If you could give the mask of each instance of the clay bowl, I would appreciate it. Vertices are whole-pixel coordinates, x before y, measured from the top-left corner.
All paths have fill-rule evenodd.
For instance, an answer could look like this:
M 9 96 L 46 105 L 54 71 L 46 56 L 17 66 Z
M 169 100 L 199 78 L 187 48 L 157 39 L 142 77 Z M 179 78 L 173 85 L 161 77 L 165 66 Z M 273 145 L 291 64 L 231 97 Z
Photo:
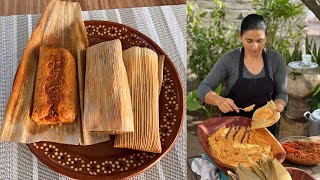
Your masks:
M 304 170 L 292 167 L 286 167 L 287 170 L 290 174 L 292 178 L 292 180 L 316 180 L 316 178 L 315 178 L 309 174 L 305 171 Z
M 229 127 L 232 125 L 239 126 L 243 126 L 247 127 L 251 125 L 251 119 L 245 117 L 237 116 L 226 116 L 224 117 L 215 117 L 204 121 L 198 125 L 197 133 L 199 141 L 204 150 L 215 164 L 218 167 L 225 173 L 227 173 L 227 170 L 234 172 L 234 171 L 236 167 L 226 164 L 214 157 L 211 153 L 209 149 L 208 142 L 208 137 L 224 126 Z M 266 142 L 268 142 L 271 147 L 274 154 L 274 157 L 278 159 L 281 164 L 284 160 L 286 156 L 285 150 L 283 148 L 277 140 L 266 128 L 261 128 L 263 129 L 256 129 L 258 133 L 261 133 L 265 138 Z
M 286 155 L 286 160 L 292 163 L 300 165 L 304 165 L 311 166 L 316 165 L 320 163 L 320 159 L 314 158 L 313 160 L 307 159 L 302 158 L 304 157 L 299 158 L 293 154 L 294 153 L 289 152 L 285 149 L 287 156 Z M 319 145 L 320 141 L 319 138 L 314 137 L 298 136 L 289 136 L 291 137 L 287 137 L 281 140 L 280 141 L 281 144 L 286 143 L 294 142 L 295 141 L 305 142 L 309 142 L 318 143 Z

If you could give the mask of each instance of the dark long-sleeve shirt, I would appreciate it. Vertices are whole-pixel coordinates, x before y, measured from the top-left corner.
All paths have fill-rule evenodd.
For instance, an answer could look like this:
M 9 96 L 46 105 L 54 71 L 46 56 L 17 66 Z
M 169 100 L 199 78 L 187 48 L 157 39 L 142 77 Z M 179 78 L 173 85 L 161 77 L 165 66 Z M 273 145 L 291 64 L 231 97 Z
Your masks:
M 223 55 L 214 65 L 210 72 L 206 77 L 201 83 L 198 88 L 198 95 L 201 101 L 204 102 L 204 98 L 206 94 L 210 91 L 214 91 L 218 87 L 220 83 L 224 82 L 225 90 L 224 95 L 228 94 L 232 87 L 238 79 L 239 75 L 240 47 L 230 51 Z M 267 48 L 266 52 L 268 63 L 270 76 L 274 83 L 275 87 L 275 99 L 283 99 L 286 103 L 288 102 L 287 85 L 286 67 L 283 56 L 277 52 Z M 245 65 L 243 67 L 243 78 L 258 78 L 265 77 L 265 73 L 264 68 L 258 75 L 254 75 L 249 72 Z

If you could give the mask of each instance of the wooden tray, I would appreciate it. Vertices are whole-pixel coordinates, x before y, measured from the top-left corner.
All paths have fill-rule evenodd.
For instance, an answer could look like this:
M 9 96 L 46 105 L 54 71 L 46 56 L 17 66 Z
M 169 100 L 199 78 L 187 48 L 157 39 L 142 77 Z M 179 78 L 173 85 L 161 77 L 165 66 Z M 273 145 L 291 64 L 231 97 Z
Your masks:
M 223 163 L 212 155 L 208 145 L 208 137 L 224 126 L 229 127 L 232 125 L 239 126 L 243 126 L 247 127 L 251 125 L 251 119 L 245 117 L 239 116 L 225 116 L 223 117 L 217 117 L 209 119 L 204 121 L 198 125 L 197 133 L 200 144 L 211 159 L 224 173 L 227 173 L 227 170 L 234 171 L 236 167 Z M 271 147 L 274 154 L 274 157 L 278 159 L 281 164 L 284 161 L 286 154 L 284 149 L 283 148 L 273 135 L 265 128 L 261 129 L 256 129 L 257 131 L 265 137 L 266 142 L 268 142 Z
M 128 149 L 113 148 L 114 136 L 111 136 L 110 141 L 88 146 L 67 145 L 49 142 L 40 142 L 27 145 L 34 155 L 35 154 L 41 162 L 58 172 L 73 178 L 82 179 L 121 179 L 131 177 L 140 173 L 151 167 L 168 153 L 174 144 L 182 127 L 184 114 L 183 89 L 179 75 L 173 63 L 162 49 L 154 42 L 146 36 L 136 30 L 118 23 L 103 21 L 85 21 L 86 28 L 89 42 L 89 46 L 105 41 L 116 39 L 121 39 L 123 49 L 135 46 L 147 47 L 153 50 L 159 54 L 165 55 L 163 81 L 159 100 L 160 116 L 160 133 L 162 149 L 162 153 L 158 154 Z

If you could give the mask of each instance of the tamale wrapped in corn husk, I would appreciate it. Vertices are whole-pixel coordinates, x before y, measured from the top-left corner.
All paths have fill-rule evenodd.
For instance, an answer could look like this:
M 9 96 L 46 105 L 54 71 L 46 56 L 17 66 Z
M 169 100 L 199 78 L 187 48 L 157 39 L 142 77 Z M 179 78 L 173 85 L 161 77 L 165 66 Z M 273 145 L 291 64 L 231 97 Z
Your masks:
M 133 121 L 133 117 L 130 94 L 127 75 L 126 72 L 122 57 L 122 46 L 120 40 L 115 40 L 103 42 L 90 47 L 86 51 L 86 58 L 87 56 L 86 68 L 84 109 L 83 130 L 86 131 L 91 131 L 104 133 L 117 134 L 128 132 L 133 132 L 134 128 Z
M 84 78 L 85 64 L 85 50 L 88 46 L 88 42 L 85 28 L 79 3 L 75 2 L 65 2 L 56 0 L 52 0 L 43 13 L 29 40 L 25 49 L 18 69 L 16 75 L 12 90 L 4 116 L 0 133 L 0 140 L 5 141 L 13 141 L 23 143 L 29 143 L 41 141 L 48 141 L 66 144 L 92 144 L 103 141 L 108 140 L 109 136 L 100 136 L 97 138 L 93 135 L 82 133 L 81 124 L 81 120 L 83 109 Z M 39 50 L 41 46 L 53 48 L 63 48 L 69 51 L 76 63 L 78 93 L 77 98 L 77 110 L 75 122 L 58 125 L 39 125 L 31 119 L 32 113 L 33 98 L 38 98 L 34 93 L 35 83 L 37 71 L 37 66 L 39 58 Z
M 155 52 L 147 48 L 133 47 L 123 51 L 123 59 L 126 67 L 131 95 L 134 119 L 134 132 L 122 134 L 115 137 L 114 147 L 119 148 L 127 148 L 157 153 L 161 153 L 162 150 L 160 141 L 159 128 L 159 96 L 162 77 L 164 56 L 159 57 Z

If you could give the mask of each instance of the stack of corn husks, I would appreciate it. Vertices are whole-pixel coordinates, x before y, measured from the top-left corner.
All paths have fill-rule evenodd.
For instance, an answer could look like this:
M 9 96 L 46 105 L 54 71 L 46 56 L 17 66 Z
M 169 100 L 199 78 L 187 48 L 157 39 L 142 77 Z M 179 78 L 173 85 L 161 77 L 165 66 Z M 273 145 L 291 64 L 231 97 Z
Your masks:
M 228 174 L 232 180 L 290 180 L 292 179 L 289 173 L 283 165 L 275 158 L 271 159 L 271 158 L 263 154 L 261 160 L 257 163 L 253 161 L 250 157 L 245 154 L 249 161 L 251 165 L 251 169 L 246 167 L 240 163 L 237 166 L 236 171 L 235 169 L 236 174 L 235 174 L 228 170 Z

